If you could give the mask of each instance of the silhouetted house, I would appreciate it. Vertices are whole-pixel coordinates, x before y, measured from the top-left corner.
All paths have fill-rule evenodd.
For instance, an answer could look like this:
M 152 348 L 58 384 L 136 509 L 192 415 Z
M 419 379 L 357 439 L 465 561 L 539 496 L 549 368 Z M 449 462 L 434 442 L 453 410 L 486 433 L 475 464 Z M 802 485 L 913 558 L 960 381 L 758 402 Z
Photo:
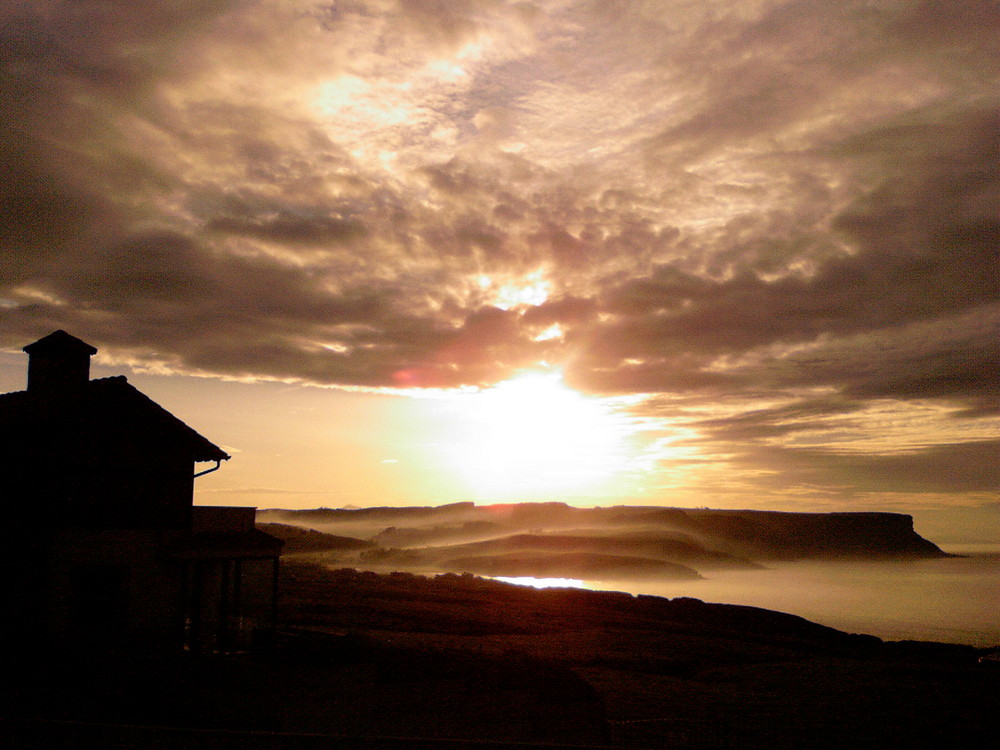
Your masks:
M 216 653 L 243 650 L 256 635 L 273 627 L 280 540 L 254 529 L 254 508 L 192 507 L 194 477 L 216 469 L 230 456 L 119 377 L 90 380 L 88 367 L 95 348 L 61 330 L 23 348 L 29 354 L 27 390 L 0 395 L 0 467 L 13 617 L 5 623 L 9 644 L 20 643 L 42 647 L 137 648 L 156 652 L 182 648 Z

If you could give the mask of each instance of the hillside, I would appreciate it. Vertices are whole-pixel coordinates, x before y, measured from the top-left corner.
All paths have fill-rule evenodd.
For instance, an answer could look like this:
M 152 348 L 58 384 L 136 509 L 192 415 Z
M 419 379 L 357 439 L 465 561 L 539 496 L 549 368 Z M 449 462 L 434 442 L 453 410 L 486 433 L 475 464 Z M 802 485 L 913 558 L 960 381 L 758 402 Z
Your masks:
M 624 747 L 856 748 L 972 746 L 973 739 L 1000 731 L 995 701 L 1000 697 L 1000 673 L 978 663 L 979 651 L 970 647 L 911 642 L 887 643 L 870 636 L 848 634 L 790 615 L 755 608 L 613 593 L 563 589 L 534 590 L 463 575 L 382 575 L 287 565 L 282 583 L 288 602 L 284 619 L 307 639 L 331 632 L 351 645 L 357 665 L 389 659 L 387 680 L 404 689 L 410 679 L 418 680 L 421 694 L 438 697 L 441 708 L 461 705 L 467 716 L 443 718 L 423 699 L 422 716 L 387 696 L 383 700 L 405 714 L 408 727 L 470 722 L 485 737 L 509 739 L 596 744 Z M 438 692 L 444 683 L 466 691 L 464 698 Z
M 73 662 L 33 658 L 5 688 L 0 727 L 14 747 L 132 747 L 302 750 L 374 748 L 441 750 L 457 747 L 515 748 L 551 743 L 564 747 L 655 748 L 915 748 L 976 747 L 1000 730 L 1000 671 L 978 660 L 985 653 L 972 647 L 910 642 L 887 643 L 870 636 L 848 634 L 790 615 L 754 608 L 606 592 L 563 589 L 536 590 L 465 575 L 445 574 L 431 578 L 401 573 L 387 575 L 285 563 L 281 574 L 282 625 L 271 648 L 255 655 L 112 660 L 77 654 Z
M 583 509 L 560 503 L 536 503 L 478 506 L 470 502 L 438 507 L 292 510 L 265 510 L 258 513 L 259 522 L 283 526 L 267 526 L 269 532 L 287 539 L 286 554 L 311 553 L 308 558 L 334 567 L 347 566 L 378 571 L 405 571 L 418 573 L 463 572 L 497 576 L 549 576 L 604 580 L 647 578 L 693 578 L 709 570 L 760 567 L 774 560 L 899 560 L 946 556 L 937 546 L 915 533 L 911 516 L 888 513 L 794 513 L 624 506 Z M 308 547 L 293 529 L 308 529 L 312 535 Z M 317 532 L 335 537 L 326 544 Z

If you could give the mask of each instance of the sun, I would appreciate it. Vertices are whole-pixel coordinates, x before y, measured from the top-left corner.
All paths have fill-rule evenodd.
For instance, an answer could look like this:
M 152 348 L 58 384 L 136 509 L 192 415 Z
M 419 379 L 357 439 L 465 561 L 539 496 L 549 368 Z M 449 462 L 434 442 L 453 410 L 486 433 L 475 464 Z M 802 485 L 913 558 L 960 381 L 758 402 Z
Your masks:
M 441 445 L 445 460 L 478 500 L 513 501 L 561 497 L 566 498 L 596 493 L 622 469 L 626 460 L 627 420 L 607 401 L 575 391 L 564 383 L 561 371 L 524 373 L 487 389 L 456 396 L 453 426 L 448 437 Z

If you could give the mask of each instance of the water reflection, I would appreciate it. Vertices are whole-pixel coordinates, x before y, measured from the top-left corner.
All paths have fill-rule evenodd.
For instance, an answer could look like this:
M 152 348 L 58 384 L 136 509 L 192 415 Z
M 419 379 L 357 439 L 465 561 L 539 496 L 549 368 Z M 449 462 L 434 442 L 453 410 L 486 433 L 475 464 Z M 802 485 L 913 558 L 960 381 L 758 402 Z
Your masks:
M 528 586 L 535 588 L 592 588 L 583 581 L 578 579 L 562 578 L 542 578 L 527 576 L 522 576 L 518 577 L 495 577 L 496 580 L 517 585 Z
M 618 591 L 667 597 L 694 597 L 703 601 L 754 606 L 802 616 L 812 621 L 846 631 L 871 634 L 887 640 L 929 640 L 992 647 L 1000 645 L 1000 619 L 996 614 L 1000 601 L 1000 556 L 995 546 L 988 549 L 948 549 L 962 557 L 894 562 L 841 561 L 833 562 L 769 562 L 766 570 L 713 570 L 697 581 L 616 580 L 612 581 L 532 577 L 496 577 L 499 581 L 537 588 L 575 588 Z
M 930 640 L 990 647 L 1000 644 L 1000 621 L 996 614 L 1000 599 L 1000 559 L 995 555 L 969 555 L 965 557 L 892 563 L 880 562 L 825 562 L 769 563 L 768 570 L 744 571 L 712 571 L 704 580 L 667 582 L 586 582 L 588 587 L 668 597 L 690 596 L 704 601 L 755 606 L 802 616 L 813 621 L 850 632 L 867 633 L 889 640 Z

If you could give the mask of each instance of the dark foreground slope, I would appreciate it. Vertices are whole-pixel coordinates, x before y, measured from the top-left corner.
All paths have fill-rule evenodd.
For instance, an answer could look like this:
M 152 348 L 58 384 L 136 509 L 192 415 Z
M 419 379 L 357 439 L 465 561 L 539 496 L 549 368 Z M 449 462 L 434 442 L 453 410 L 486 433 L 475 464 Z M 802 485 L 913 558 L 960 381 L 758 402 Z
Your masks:
M 73 725 L 31 724 L 31 718 L 101 721 L 117 724 L 194 727 L 200 731 L 172 739 L 167 730 L 152 730 L 128 747 L 303 748 L 506 746 L 502 743 L 557 743 L 578 746 L 705 748 L 973 747 L 999 730 L 1000 673 L 977 661 L 981 653 L 972 647 L 884 642 L 869 636 L 850 635 L 791 616 L 754 608 L 576 590 L 533 590 L 463 575 L 424 577 L 285 564 L 282 579 L 283 630 L 270 654 L 155 664 L 138 661 L 51 665 L 9 683 L 3 704 L 21 738 L 34 729 L 56 734 L 59 747 L 86 747 L 58 735 L 82 736 Z M 371 737 L 431 738 L 434 742 L 375 742 Z
M 358 634 L 419 653 L 470 654 L 521 664 L 535 660 L 579 677 L 594 693 L 577 690 L 575 702 L 558 715 L 561 721 L 581 721 L 577 730 L 603 715 L 610 744 L 640 747 L 953 747 L 1000 731 L 995 705 L 1000 696 L 1000 674 L 977 661 L 981 653 L 970 647 L 912 643 L 885 643 L 871 636 L 846 634 L 793 616 L 760 609 L 603 592 L 517 588 L 468 576 L 445 575 L 430 579 L 400 574 L 388 575 L 297 567 L 287 570 L 287 590 L 293 599 L 287 617 L 298 626 Z

